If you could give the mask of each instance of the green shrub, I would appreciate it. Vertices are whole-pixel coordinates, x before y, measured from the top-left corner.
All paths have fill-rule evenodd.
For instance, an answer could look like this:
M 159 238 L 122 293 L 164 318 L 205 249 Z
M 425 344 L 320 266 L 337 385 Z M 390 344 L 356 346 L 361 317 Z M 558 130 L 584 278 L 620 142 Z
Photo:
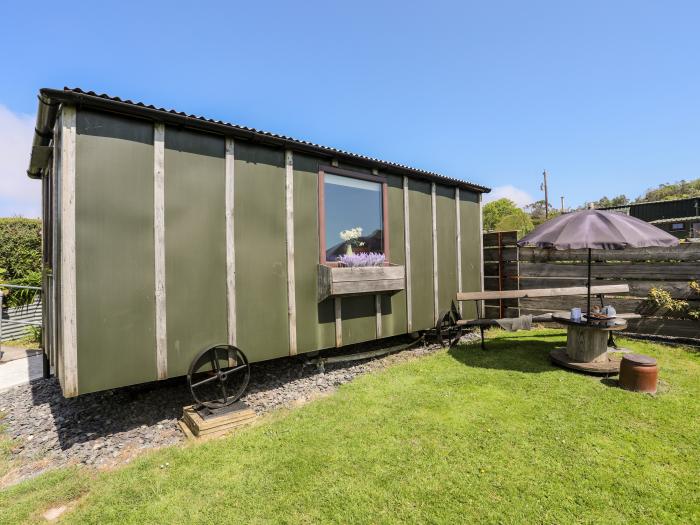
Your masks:
M 41 221 L 37 219 L 13 218 L 0 218 L 0 267 L 5 269 L 7 273 L 6 278 L 12 280 L 25 276 L 32 271 L 41 272 L 41 251 L 42 247 L 41 234 Z
M 41 221 L 37 219 L 13 218 L 0 218 L 0 282 L 29 286 L 41 286 L 41 252 L 42 248 Z M 15 290 L 3 289 L 4 303 L 11 307 L 29 303 L 34 299 L 35 293 L 28 290 Z
M 35 343 L 40 344 L 42 341 L 42 327 L 38 326 L 28 326 L 26 329 L 26 337 L 30 343 Z
M 5 296 L 4 303 L 11 307 L 19 306 L 29 304 L 33 302 L 38 292 L 34 290 L 22 289 L 3 289 L 3 295 Z M 42 276 L 41 272 L 31 271 L 26 275 L 7 282 L 15 285 L 41 287 L 42 283 Z
M 674 299 L 668 291 L 654 287 L 652 287 L 648 293 L 646 303 L 660 310 L 661 317 L 671 317 L 695 320 L 700 320 L 700 309 L 691 307 L 689 301 Z M 700 283 L 692 280 L 689 284 L 690 288 L 693 293 L 700 293 Z

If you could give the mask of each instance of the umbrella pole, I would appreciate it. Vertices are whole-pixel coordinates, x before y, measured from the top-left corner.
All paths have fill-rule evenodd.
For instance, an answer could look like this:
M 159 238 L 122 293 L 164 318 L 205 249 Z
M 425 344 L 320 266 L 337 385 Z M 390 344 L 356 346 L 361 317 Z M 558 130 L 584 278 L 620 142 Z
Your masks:
M 589 247 L 588 252 L 588 266 L 587 271 L 588 269 L 587 292 L 587 324 L 590 323 L 591 299 L 591 263 L 592 261 L 591 250 Z

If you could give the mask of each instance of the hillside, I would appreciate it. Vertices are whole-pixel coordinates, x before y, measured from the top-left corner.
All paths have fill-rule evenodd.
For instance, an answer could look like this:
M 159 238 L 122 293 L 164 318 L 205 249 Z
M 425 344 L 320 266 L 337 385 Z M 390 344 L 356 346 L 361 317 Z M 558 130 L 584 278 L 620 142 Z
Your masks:
M 696 197 L 700 197 L 700 178 L 690 181 L 683 180 L 678 182 L 662 184 L 655 188 L 647 190 L 644 195 L 637 198 L 634 202 L 637 203 L 664 200 L 670 200 Z

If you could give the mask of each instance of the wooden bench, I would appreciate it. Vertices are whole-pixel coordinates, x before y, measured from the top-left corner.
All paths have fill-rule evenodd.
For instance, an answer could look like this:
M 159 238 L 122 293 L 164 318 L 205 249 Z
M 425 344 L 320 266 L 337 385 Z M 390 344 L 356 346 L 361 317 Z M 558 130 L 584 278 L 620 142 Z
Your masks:
M 489 319 L 483 318 L 479 304 L 485 300 L 546 297 L 587 295 L 588 289 L 585 285 L 576 287 L 569 287 L 517 290 L 473 292 L 461 292 L 456 295 L 457 302 L 474 300 L 476 305 L 477 318 L 469 320 L 458 320 L 457 325 L 465 327 L 479 327 L 481 336 L 481 347 L 485 349 L 484 336 L 484 328 L 491 326 L 498 326 L 496 319 Z M 591 286 L 591 295 L 597 296 L 603 306 L 604 294 L 614 294 L 629 293 L 629 287 L 626 283 L 618 285 L 611 285 Z M 553 312 L 532 316 L 532 322 L 541 323 L 556 322 L 552 317 Z M 617 313 L 617 317 L 625 319 L 639 319 L 641 315 L 634 313 Z M 613 336 L 610 331 L 609 344 L 615 348 Z

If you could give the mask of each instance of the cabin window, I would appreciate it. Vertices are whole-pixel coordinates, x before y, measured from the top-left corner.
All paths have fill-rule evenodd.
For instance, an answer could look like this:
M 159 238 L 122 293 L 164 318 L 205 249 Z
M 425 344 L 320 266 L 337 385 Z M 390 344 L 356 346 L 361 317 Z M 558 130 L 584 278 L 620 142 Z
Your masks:
M 671 230 L 675 231 L 684 230 L 685 228 L 685 224 L 683 223 L 672 223 L 671 226 Z
M 321 262 L 337 262 L 340 256 L 349 254 L 378 253 L 388 256 L 385 221 L 386 195 L 386 183 L 382 177 L 332 168 L 323 169 L 319 180 L 320 216 Z

